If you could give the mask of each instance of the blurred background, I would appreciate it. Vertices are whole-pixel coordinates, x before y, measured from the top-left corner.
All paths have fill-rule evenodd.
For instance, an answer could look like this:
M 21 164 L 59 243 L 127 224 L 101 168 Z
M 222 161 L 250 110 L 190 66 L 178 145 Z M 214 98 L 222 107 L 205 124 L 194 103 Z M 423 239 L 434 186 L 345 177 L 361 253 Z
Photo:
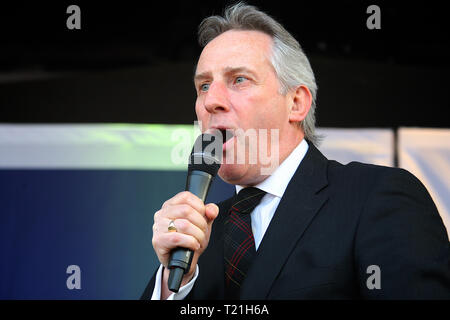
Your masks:
M 193 139 L 195 93 L 192 81 L 196 61 L 201 51 L 196 39 L 197 26 L 205 16 L 220 14 L 229 1 L 183 1 L 145 2 L 73 1 L 43 2 L 18 1 L 0 6 L 0 299 L 138 299 L 158 264 L 151 245 L 151 229 L 153 214 L 165 199 L 184 189 L 186 165 L 170 162 L 179 132 Z M 280 1 L 246 1 L 265 11 L 284 25 L 298 40 L 309 58 L 318 83 L 317 124 L 326 137 L 320 149 L 329 157 L 345 163 L 355 160 L 405 168 L 417 175 L 430 191 L 448 228 L 450 205 L 450 132 L 448 88 L 450 46 L 447 29 L 447 12 L 440 2 L 428 1 L 419 5 L 411 2 L 357 1 Z M 208 201 L 220 201 L 232 193 L 234 188 L 217 179 L 211 191 Z M 370 14 L 365 11 L 373 3 L 381 8 L 381 30 L 371 30 L 365 25 Z M 81 271 L 81 289 L 68 290 L 66 267 L 77 264 Z M 65 24 L 70 15 L 66 10 L 73 3 L 81 9 L 81 29 L 69 30 Z
M 194 64 L 200 52 L 196 39 L 197 26 L 205 16 L 221 13 L 228 1 L 177 1 L 149 2 L 127 1 L 119 5 L 106 1 L 77 1 L 81 11 L 81 30 L 68 30 L 66 8 L 75 2 L 65 1 L 54 3 L 24 1 L 2 5 L 0 24 L 1 48 L 0 53 L 1 121 L 27 123 L 79 122 L 176 123 L 191 124 L 195 117 L 192 106 L 195 96 L 192 80 Z M 330 3 L 323 1 L 252 1 L 251 3 L 268 12 L 277 19 L 298 39 L 311 61 L 319 85 L 318 106 L 318 125 L 324 127 L 346 127 L 449 126 L 445 112 L 449 104 L 447 97 L 449 56 L 446 10 L 437 2 L 415 5 L 409 2 L 380 2 L 381 16 L 381 30 L 369 30 L 366 26 L 368 1 L 342 1 Z

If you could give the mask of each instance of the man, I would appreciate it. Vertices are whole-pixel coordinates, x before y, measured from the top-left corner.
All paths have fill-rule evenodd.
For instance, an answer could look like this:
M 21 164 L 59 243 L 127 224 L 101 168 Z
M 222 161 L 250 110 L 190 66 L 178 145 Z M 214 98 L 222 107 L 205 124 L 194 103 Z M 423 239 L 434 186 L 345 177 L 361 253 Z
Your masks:
M 203 132 L 215 129 L 231 132 L 235 135 L 223 145 L 223 162 L 218 173 L 223 180 L 236 186 L 237 195 L 219 204 L 205 204 L 190 192 L 182 192 L 167 200 L 154 216 L 153 245 L 161 265 L 144 292 L 143 299 L 355 299 L 366 298 L 395 299 L 450 298 L 450 253 L 447 233 L 435 206 L 423 185 L 405 170 L 355 163 L 344 165 L 326 159 L 315 147 L 318 141 L 314 131 L 316 86 L 311 66 L 298 43 L 281 25 L 256 8 L 239 3 L 227 9 L 224 17 L 209 17 L 202 22 L 199 31 L 199 41 L 204 48 L 198 62 L 194 79 L 197 92 L 196 111 Z M 243 145 L 248 160 L 251 148 L 238 132 L 246 132 L 252 129 L 266 129 L 268 145 L 273 142 L 272 135 L 277 134 L 279 138 L 276 144 L 276 164 L 271 174 L 262 174 L 263 162 L 236 162 L 236 156 L 226 157 Z M 169 271 L 167 266 L 171 250 L 177 247 L 189 248 L 195 252 L 190 271 L 184 276 L 179 293 L 169 292 L 167 285 Z M 238 205 L 257 198 L 244 210 Z M 243 231 L 247 236 L 244 241 L 235 240 Z

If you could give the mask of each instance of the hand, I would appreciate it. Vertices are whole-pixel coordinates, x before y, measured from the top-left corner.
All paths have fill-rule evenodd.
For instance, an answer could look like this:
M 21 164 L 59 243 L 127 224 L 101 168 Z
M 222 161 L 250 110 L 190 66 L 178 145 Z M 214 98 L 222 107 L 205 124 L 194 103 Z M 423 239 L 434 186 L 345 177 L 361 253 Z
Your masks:
M 205 205 L 203 201 L 188 191 L 184 191 L 179 193 L 164 203 L 160 210 L 155 213 L 154 218 L 152 244 L 160 262 L 165 267 L 162 286 L 162 297 L 164 292 L 168 293 L 167 282 L 169 271 L 167 267 L 170 258 L 170 254 L 173 249 L 177 247 L 182 247 L 195 251 L 190 270 L 183 278 L 182 285 L 190 281 L 195 271 L 198 259 L 207 247 L 210 237 L 212 224 L 214 220 L 218 215 L 219 210 L 217 206 L 212 203 Z M 177 232 L 169 232 L 168 228 L 170 221 L 174 221 Z

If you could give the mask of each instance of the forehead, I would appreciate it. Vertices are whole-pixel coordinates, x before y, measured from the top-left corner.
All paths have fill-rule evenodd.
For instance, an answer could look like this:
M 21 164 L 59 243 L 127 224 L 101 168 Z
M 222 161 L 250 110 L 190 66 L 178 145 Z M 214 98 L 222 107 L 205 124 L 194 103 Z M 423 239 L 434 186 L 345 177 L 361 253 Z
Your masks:
M 272 38 L 267 34 L 257 31 L 250 31 L 230 30 L 218 36 L 208 43 L 203 50 L 201 54 L 197 65 L 196 74 L 207 72 L 213 72 L 236 66 L 244 66 L 257 69 L 263 67 L 264 65 L 271 66 L 270 61 L 270 57 L 272 45 Z

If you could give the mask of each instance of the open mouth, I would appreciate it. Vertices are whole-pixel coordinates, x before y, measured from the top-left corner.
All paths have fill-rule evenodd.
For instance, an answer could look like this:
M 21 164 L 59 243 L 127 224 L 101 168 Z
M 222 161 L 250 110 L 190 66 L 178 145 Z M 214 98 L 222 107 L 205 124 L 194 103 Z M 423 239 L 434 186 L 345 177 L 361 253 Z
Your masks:
M 219 128 L 221 129 L 218 129 L 221 133 L 223 140 L 223 142 L 224 144 L 234 136 L 234 134 L 233 130 L 223 128 Z

